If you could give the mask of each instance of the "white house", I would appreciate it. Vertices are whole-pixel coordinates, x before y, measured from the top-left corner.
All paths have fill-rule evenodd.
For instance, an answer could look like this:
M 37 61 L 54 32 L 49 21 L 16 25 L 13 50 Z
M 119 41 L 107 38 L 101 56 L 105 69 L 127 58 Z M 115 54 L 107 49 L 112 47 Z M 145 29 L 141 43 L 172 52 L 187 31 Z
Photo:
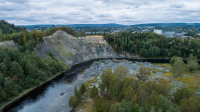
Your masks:
M 160 34 L 164 34 L 162 32 L 162 30 L 160 30 L 154 29 L 154 33 Z

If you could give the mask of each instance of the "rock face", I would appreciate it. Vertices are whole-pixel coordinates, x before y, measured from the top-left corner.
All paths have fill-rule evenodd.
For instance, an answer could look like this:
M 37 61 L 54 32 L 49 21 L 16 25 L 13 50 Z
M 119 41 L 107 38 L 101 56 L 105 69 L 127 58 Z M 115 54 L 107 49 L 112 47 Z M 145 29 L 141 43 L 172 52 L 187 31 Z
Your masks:
M 13 41 L 14 40 L 10 40 L 8 41 L 0 42 L 0 47 L 5 47 L 12 48 L 15 49 L 13 48 L 18 48 L 18 44 Z
M 75 64 L 93 59 L 100 58 L 122 58 L 126 56 L 122 55 L 119 55 L 115 54 L 115 53 L 111 46 L 109 46 L 107 42 L 102 38 L 96 37 L 74 37 L 61 30 L 59 30 L 54 33 L 54 34 L 50 36 L 44 37 L 44 42 L 38 43 L 34 49 L 35 52 L 40 56 L 44 58 L 49 55 L 50 51 L 53 54 L 54 58 L 61 61 L 65 63 L 70 67 Z

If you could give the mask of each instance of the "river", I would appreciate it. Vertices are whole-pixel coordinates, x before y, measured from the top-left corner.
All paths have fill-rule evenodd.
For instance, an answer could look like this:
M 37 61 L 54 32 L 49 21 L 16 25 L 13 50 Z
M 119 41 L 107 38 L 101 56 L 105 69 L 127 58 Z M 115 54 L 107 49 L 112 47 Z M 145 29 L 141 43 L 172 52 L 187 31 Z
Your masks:
M 40 87 L 18 101 L 4 109 L 4 111 L 15 112 L 68 112 L 72 109 L 68 106 L 68 100 L 70 96 L 74 93 L 74 87 L 77 86 L 78 88 L 84 83 L 88 80 L 95 76 L 97 74 L 101 74 L 103 69 L 110 67 L 114 69 L 118 66 L 122 65 L 130 69 L 131 74 L 135 74 L 138 69 L 140 68 L 140 64 L 135 64 L 132 59 L 132 61 L 109 60 L 105 60 L 99 61 L 92 60 L 87 62 L 74 66 L 69 70 L 65 73 L 55 79 L 44 85 Z M 157 61 L 153 60 L 157 63 L 161 61 Z

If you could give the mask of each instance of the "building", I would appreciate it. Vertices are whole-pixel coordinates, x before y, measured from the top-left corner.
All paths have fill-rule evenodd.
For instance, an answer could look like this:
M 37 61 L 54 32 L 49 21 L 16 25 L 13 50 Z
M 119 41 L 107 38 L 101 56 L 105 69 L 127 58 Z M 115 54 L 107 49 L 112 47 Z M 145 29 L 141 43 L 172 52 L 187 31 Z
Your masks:
M 92 32 L 85 32 L 85 34 L 92 34 Z
M 180 36 L 184 39 L 188 39 L 187 38 L 193 39 L 193 37 L 191 36 Z
M 154 33 L 160 34 L 164 34 L 162 32 L 162 30 L 160 30 L 154 29 Z
M 164 33 L 165 36 L 170 37 L 174 37 L 175 32 L 173 31 L 174 32 L 170 31 L 168 31 Z

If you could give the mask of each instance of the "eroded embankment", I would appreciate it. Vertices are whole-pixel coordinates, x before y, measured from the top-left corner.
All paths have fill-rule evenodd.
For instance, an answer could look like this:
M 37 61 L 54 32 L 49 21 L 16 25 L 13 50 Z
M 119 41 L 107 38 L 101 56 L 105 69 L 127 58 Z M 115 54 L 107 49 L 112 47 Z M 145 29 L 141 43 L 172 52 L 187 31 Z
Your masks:
M 0 48 L 5 48 L 6 47 L 14 49 L 14 48 L 18 48 L 19 45 L 12 40 L 10 40 L 6 41 L 0 42 Z
M 95 37 L 74 37 L 61 30 L 59 30 L 54 33 L 54 34 L 50 36 L 44 37 L 44 42 L 37 44 L 34 50 L 38 55 L 44 58 L 49 55 L 49 53 L 53 54 L 54 58 L 63 62 L 69 66 L 70 67 L 76 64 L 87 61 L 92 59 L 103 58 L 119 58 L 132 57 L 134 56 L 126 55 L 120 55 L 116 54 L 112 48 L 103 38 Z

